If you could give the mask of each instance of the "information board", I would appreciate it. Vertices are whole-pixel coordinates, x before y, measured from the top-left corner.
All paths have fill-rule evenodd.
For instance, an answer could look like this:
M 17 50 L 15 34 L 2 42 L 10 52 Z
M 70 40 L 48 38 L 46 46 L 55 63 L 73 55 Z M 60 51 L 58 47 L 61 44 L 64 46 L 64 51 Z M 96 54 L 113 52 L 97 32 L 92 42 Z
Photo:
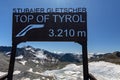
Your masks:
M 87 40 L 87 13 L 85 8 L 80 8 L 80 10 L 78 11 L 72 11 L 72 7 L 71 9 L 71 13 L 69 9 L 65 8 L 66 10 L 69 10 L 69 12 L 67 11 L 66 12 L 62 11 L 56 12 L 56 10 L 51 12 L 49 11 L 45 12 L 37 12 L 29 11 L 32 9 L 28 9 L 26 12 L 25 8 L 23 11 L 22 9 L 18 11 L 18 9 L 12 9 L 14 10 L 13 15 L 13 40 L 15 40 L 19 42 L 30 41 L 69 41 L 80 42 L 82 43 Z M 46 10 L 43 8 L 42 7 L 42 11 Z M 50 9 L 46 9 L 47 10 L 51 9 L 49 8 Z M 52 8 L 51 10 L 53 10 Z

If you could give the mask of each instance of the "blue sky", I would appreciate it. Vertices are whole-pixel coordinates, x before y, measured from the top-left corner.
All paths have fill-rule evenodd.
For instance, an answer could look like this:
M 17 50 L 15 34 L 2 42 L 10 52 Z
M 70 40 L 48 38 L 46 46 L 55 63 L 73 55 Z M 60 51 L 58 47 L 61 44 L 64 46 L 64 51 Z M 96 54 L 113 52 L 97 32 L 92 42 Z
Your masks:
M 88 51 L 91 52 L 107 52 L 120 51 L 120 19 L 120 0 L 1 0 L 0 3 L 0 46 L 11 46 L 12 42 L 11 43 L 12 25 L 12 9 L 15 8 L 38 8 L 42 7 L 47 8 L 57 8 L 55 7 L 64 8 L 71 8 L 86 7 L 88 12 Z M 66 52 L 74 52 L 76 53 L 81 52 L 81 47 L 79 44 L 72 42 L 28 42 L 27 43 L 23 43 L 19 45 L 20 47 L 23 46 L 30 45 L 51 51 Z

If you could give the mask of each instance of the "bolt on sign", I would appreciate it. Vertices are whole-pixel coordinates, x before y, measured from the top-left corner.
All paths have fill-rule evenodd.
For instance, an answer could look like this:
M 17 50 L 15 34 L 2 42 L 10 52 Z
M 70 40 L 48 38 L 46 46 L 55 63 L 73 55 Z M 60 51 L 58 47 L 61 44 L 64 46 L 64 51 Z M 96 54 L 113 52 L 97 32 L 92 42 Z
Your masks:
M 86 12 L 86 8 L 46 8 L 48 9 L 40 8 L 24 8 L 26 9 L 18 8 L 14 8 L 13 11 L 13 40 L 16 40 L 18 43 L 28 41 L 73 41 L 82 43 L 86 41 L 87 39 L 87 25 Z

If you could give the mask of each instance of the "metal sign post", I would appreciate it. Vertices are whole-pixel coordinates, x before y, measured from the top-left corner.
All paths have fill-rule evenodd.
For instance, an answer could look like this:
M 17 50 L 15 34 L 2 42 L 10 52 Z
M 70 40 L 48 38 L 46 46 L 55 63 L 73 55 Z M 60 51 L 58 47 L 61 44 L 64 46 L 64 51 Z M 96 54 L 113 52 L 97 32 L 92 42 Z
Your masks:
M 85 43 L 82 45 L 82 49 L 83 61 L 83 74 L 84 80 L 88 80 L 89 79 L 88 66 L 88 58 L 87 47 L 87 43 Z
M 17 46 L 19 43 L 29 41 L 65 41 L 76 42 L 82 45 L 83 65 L 84 80 L 88 80 L 88 66 L 87 49 L 87 13 L 86 8 L 81 8 L 77 10 L 79 11 L 71 12 L 37 12 L 23 12 L 15 11 L 18 9 L 12 9 L 14 10 L 13 15 L 13 35 L 12 33 L 13 39 L 12 51 L 11 55 L 9 68 L 8 75 L 8 80 L 12 80 L 13 73 L 14 69 L 15 57 Z M 27 10 L 29 10 L 28 8 Z M 44 8 L 43 10 L 45 10 Z M 48 10 L 47 8 L 46 10 Z
M 12 48 L 10 60 L 9 67 L 8 74 L 7 78 L 8 76 L 8 80 L 12 80 L 13 76 L 14 69 L 15 59 L 16 54 L 17 44 L 14 44 L 13 42 Z

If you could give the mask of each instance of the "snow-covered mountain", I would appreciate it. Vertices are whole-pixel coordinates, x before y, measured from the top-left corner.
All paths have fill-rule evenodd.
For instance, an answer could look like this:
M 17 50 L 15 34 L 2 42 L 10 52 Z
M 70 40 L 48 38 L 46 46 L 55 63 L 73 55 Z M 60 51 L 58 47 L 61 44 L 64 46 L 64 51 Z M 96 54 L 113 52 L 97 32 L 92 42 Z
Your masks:
M 21 51 L 17 51 L 18 56 L 21 55 L 22 55 L 25 57 L 23 58 L 30 58 L 43 59 L 47 59 L 47 55 L 43 52 L 45 51 L 41 49 L 36 49 L 31 46 L 27 46 L 22 48 L 21 47 L 22 52 L 22 54 L 21 53 Z
M 20 59 L 19 60 L 24 58 L 25 59 L 31 59 L 35 60 L 35 59 L 39 60 L 50 61 L 54 61 L 69 62 L 81 62 L 82 60 L 82 55 L 81 54 L 69 53 L 62 53 L 58 54 L 56 53 L 50 52 L 46 50 L 38 48 L 35 48 L 31 46 L 24 46 L 26 47 L 18 48 L 17 47 L 16 59 Z M 11 49 L 10 46 L 8 51 L 8 47 L 2 47 L 2 51 L 3 49 L 5 53 L 6 52 L 7 55 L 10 55 L 10 51 L 9 50 Z M 6 50 L 7 48 L 7 52 Z
M 52 62 L 52 63 L 60 61 L 61 62 L 81 62 L 82 60 L 82 54 L 70 53 L 60 53 L 58 54 L 57 52 L 53 53 L 55 52 L 50 52 L 46 50 L 38 48 L 35 48 L 31 46 L 24 46 L 26 47 L 18 48 L 17 47 L 16 59 L 21 60 L 19 59 L 31 60 L 35 60 L 42 61 L 42 63 L 45 62 Z M 110 61 L 110 62 L 112 61 L 116 63 L 116 60 L 110 60 L 113 59 L 117 59 L 115 58 L 119 59 L 120 53 L 119 51 L 115 51 L 117 52 L 109 53 L 103 53 L 105 54 L 101 53 L 103 54 L 94 53 L 90 54 L 92 53 L 88 53 L 88 59 L 91 61 L 97 61 L 95 60 L 100 61 L 98 60 Z M 4 46 L 0 46 L 0 52 L 5 53 L 8 55 L 10 55 L 10 53 L 11 47 Z M 120 62 L 119 60 L 118 64 Z

